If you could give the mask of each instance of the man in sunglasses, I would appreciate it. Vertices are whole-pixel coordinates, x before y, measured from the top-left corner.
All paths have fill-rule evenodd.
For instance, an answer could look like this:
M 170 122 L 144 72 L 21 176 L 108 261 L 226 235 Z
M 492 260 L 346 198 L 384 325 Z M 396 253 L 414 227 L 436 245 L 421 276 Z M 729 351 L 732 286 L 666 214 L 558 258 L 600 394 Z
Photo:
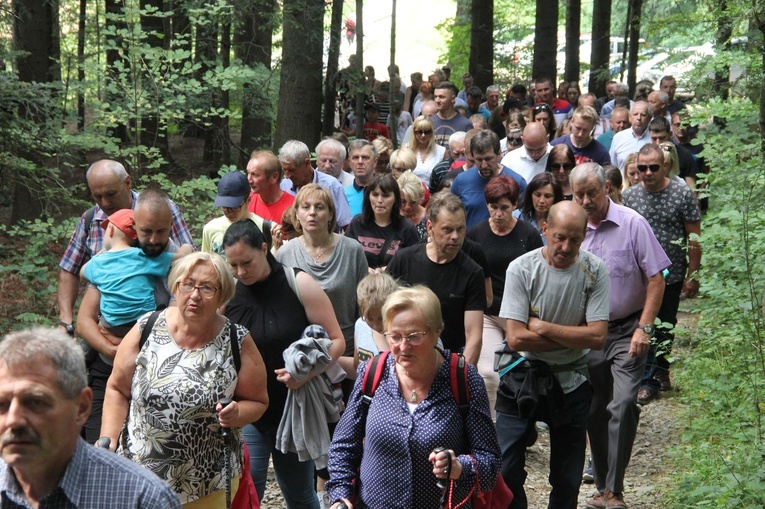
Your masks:
M 635 211 L 611 201 L 609 194 L 612 185 L 607 180 L 602 166 L 591 162 L 577 166 L 569 175 L 575 201 L 583 207 L 588 217 L 588 224 L 582 248 L 604 260 L 608 269 L 610 282 L 608 331 L 604 349 L 589 351 L 588 368 L 594 393 L 590 408 L 588 423 L 594 479 L 599 493 L 585 504 L 589 508 L 626 507 L 623 498 L 625 471 L 630 458 L 637 428 L 640 411 L 636 404 L 636 397 L 645 369 L 646 359 L 665 285 L 662 271 L 670 266 L 670 261 L 658 242 L 648 222 Z
M 698 271 L 701 260 L 701 249 L 696 239 L 691 236 L 699 236 L 701 219 L 698 203 L 691 189 L 676 180 L 668 178 L 662 150 L 658 145 L 649 144 L 642 147 L 638 154 L 637 167 L 641 175 L 641 183 L 627 189 L 623 195 L 624 204 L 640 213 L 650 224 L 656 237 L 672 263 L 667 277 L 662 303 L 658 313 L 659 322 L 668 323 L 675 327 L 680 298 L 683 292 L 689 297 L 695 296 L 699 291 Z M 658 396 L 658 389 L 671 390 L 668 359 L 675 334 L 669 329 L 659 326 L 656 330 L 658 352 L 652 347 L 647 361 L 646 370 L 638 396 L 638 403 L 646 405 Z
M 530 122 L 524 129 L 521 138 L 522 146 L 516 150 L 511 151 L 502 159 L 501 164 L 512 169 L 523 177 L 529 183 L 536 175 L 545 172 L 548 155 L 551 149 L 547 132 L 543 124 L 539 122 Z M 512 136 L 508 133 L 508 139 Z

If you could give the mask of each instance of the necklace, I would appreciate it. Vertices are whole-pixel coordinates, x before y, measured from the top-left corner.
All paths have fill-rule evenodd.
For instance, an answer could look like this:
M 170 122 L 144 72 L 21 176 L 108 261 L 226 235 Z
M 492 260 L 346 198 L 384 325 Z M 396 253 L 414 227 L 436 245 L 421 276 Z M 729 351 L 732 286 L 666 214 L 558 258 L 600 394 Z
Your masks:
M 438 354 L 439 353 L 435 352 L 434 365 L 430 372 L 426 382 L 417 388 L 411 388 L 411 392 L 409 398 L 409 402 L 414 403 L 418 402 L 418 391 L 422 391 L 426 387 L 432 383 L 431 377 L 438 369 Z M 410 388 L 411 386 L 408 382 L 407 384 Z
M 329 246 L 326 246 L 322 247 L 317 256 L 313 256 L 309 250 L 309 246 L 308 245 L 305 241 L 304 239 L 301 239 L 306 251 L 313 260 L 315 263 L 319 263 L 319 259 L 324 255 L 328 247 Z M 310 249 L 315 251 L 315 247 L 311 247 Z M 330 246 L 331 244 L 331 238 L 330 240 Z

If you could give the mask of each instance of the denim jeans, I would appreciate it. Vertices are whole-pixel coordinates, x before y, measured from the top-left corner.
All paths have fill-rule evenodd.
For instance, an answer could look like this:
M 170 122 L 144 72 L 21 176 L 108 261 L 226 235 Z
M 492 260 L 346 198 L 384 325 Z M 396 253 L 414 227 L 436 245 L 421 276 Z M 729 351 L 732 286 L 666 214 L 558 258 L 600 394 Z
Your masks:
M 586 440 L 586 426 L 593 392 L 590 382 L 585 382 L 572 392 L 564 395 L 566 409 L 558 409 L 567 413 L 565 421 L 556 425 L 550 425 L 550 468 L 549 480 L 552 487 L 548 508 L 553 509 L 576 509 L 584 464 Z M 546 396 L 540 396 L 538 411 L 529 419 L 524 419 L 519 416 L 496 411 L 496 429 L 502 456 L 502 465 L 501 470 L 504 480 L 515 496 L 509 509 L 527 509 L 528 504 L 525 492 L 523 487 L 527 476 L 525 464 L 527 436 L 537 420 L 550 423 L 549 416 L 554 409 L 546 410 Z
M 647 356 L 646 369 L 641 384 L 641 388 L 648 388 L 659 391 L 660 383 L 653 378 L 657 370 L 669 370 L 670 364 L 665 356 L 671 354 L 675 334 L 673 329 L 666 329 L 658 326 L 655 333 L 655 345 L 653 340 Z M 658 312 L 657 317 L 661 322 L 676 325 L 681 293 L 683 288 L 683 281 L 665 286 L 662 303 Z
M 300 462 L 296 453 L 283 453 L 275 448 L 275 430 L 270 433 L 261 433 L 254 425 L 250 424 L 243 428 L 244 437 L 251 461 L 250 470 L 259 498 L 262 499 L 265 489 L 269 459 L 272 458 L 275 476 L 285 500 L 288 509 L 319 509 L 319 503 L 314 486 L 314 461 Z

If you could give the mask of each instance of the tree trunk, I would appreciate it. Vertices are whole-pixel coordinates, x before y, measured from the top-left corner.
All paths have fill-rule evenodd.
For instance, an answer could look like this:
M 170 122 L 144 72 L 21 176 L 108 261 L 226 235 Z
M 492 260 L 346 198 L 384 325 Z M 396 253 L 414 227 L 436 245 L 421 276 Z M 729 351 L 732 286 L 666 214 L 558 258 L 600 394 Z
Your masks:
M 242 19 L 235 37 L 235 53 L 245 66 L 256 68 L 260 65 L 267 70 L 271 70 L 272 60 L 272 37 L 274 29 L 274 18 L 276 14 L 276 0 L 257 0 L 253 1 L 241 1 L 236 4 L 235 19 Z M 258 84 L 245 83 L 243 89 L 242 120 L 239 159 L 239 167 L 245 167 L 252 152 L 256 149 L 271 146 L 272 118 L 273 110 L 266 83 L 265 88 Z
M 472 0 L 471 14 L 472 20 L 470 43 L 470 63 L 469 72 L 473 76 L 475 84 L 484 92 L 488 86 L 493 85 L 493 46 L 494 14 L 493 1 L 479 0 Z
M 592 47 L 590 61 L 590 66 L 589 91 L 598 97 L 602 97 L 606 95 L 606 84 L 610 77 L 610 23 L 612 7 L 612 0 L 594 0 L 593 9 L 592 36 Z
M 716 46 L 718 53 L 730 50 L 730 42 L 732 34 L 732 24 L 730 16 L 727 11 L 727 0 L 721 0 L 719 6 L 720 12 L 717 19 Z M 726 58 L 726 63 L 720 68 L 715 70 L 713 89 L 716 95 L 723 99 L 728 99 L 729 94 L 730 66 Z
M 536 5 L 534 47 L 532 70 L 533 77 L 546 76 L 551 78 L 553 89 L 557 82 L 557 68 L 556 64 L 557 42 L 558 0 L 536 0 Z
M 17 57 L 16 63 L 19 79 L 24 82 L 48 83 L 60 80 L 60 68 L 58 63 L 60 59 L 59 0 L 14 0 L 12 4 L 13 14 L 13 39 L 14 49 L 25 53 Z M 12 224 L 37 218 L 42 213 L 43 205 L 40 199 L 40 190 L 33 188 L 36 179 L 20 176 L 15 186 L 11 220 Z M 41 125 L 45 123 L 45 111 L 26 111 L 22 105 L 18 115 L 35 118 Z M 37 151 L 22 156 L 32 161 L 38 168 L 45 168 L 45 156 Z
M 104 100 L 110 104 L 120 103 L 124 99 L 118 94 L 112 94 L 109 90 L 109 82 L 115 82 L 120 83 L 122 80 L 116 64 L 121 58 L 127 65 L 128 59 L 128 48 L 123 47 L 123 39 L 120 33 L 127 28 L 122 11 L 122 2 L 119 0 L 105 0 L 105 26 L 114 28 L 116 35 L 106 35 L 107 43 L 111 41 L 113 45 L 107 44 L 106 57 L 105 89 Z M 115 138 L 124 144 L 128 141 L 128 130 L 125 122 L 118 122 L 107 132 L 110 136 Z M 124 52 L 121 56 L 120 49 Z M 107 49 L 112 47 L 115 49 Z
M 581 14 L 581 0 L 567 0 L 566 31 L 566 58 L 564 75 L 567 82 L 579 82 L 580 74 L 580 59 L 579 50 L 580 46 Z
M 629 32 L 629 46 L 628 69 L 628 79 L 629 95 L 634 98 L 637 80 L 636 75 L 636 71 L 638 60 L 639 38 L 641 19 L 642 4 L 643 0 L 630 0 L 630 16 L 628 20 Z
M 330 38 L 327 67 L 324 85 L 324 92 L 322 132 L 323 136 L 331 136 L 334 131 L 335 124 L 337 88 L 337 75 L 339 67 L 339 59 L 341 40 L 343 0 L 332 0 L 332 6 L 330 28 Z
M 356 40 L 357 50 L 356 52 L 359 71 L 363 72 L 364 68 L 363 53 L 363 0 L 356 0 Z M 355 107 L 356 125 L 356 134 L 357 138 L 363 138 L 364 131 L 363 126 L 365 118 L 364 108 L 365 94 L 365 88 L 359 87 L 356 93 Z
M 391 21 L 390 50 L 390 63 L 388 68 L 389 74 L 389 89 L 388 93 L 390 108 L 389 112 L 391 141 L 394 148 L 398 146 L 397 134 L 397 130 L 399 115 L 396 111 L 395 103 L 399 102 L 400 88 L 401 83 L 399 73 L 394 73 L 394 68 L 396 60 L 396 30 L 397 8 L 397 0 L 392 0 Z
M 281 82 L 277 115 L 275 143 L 279 147 L 288 140 L 295 139 L 302 141 L 312 148 L 320 141 L 321 125 L 322 76 L 323 56 L 323 32 L 324 0 L 284 0 L 283 5 L 283 52 Z
M 85 36 L 87 9 L 87 0 L 80 0 L 79 5 L 78 35 L 77 37 L 78 45 L 77 49 L 78 71 L 78 78 L 79 88 L 77 94 L 77 126 L 79 131 L 83 130 L 85 126 L 85 99 L 84 95 L 85 77 Z

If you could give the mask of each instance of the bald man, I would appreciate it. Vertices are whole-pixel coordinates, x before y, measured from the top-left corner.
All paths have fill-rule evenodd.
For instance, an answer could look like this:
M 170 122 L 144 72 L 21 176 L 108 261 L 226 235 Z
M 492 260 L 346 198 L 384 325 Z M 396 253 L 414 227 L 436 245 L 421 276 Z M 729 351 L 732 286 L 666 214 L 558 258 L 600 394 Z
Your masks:
M 536 175 L 545 172 L 548 155 L 551 149 L 549 142 L 549 136 L 544 126 L 541 122 L 532 122 L 527 124 L 523 131 L 522 138 L 523 146 L 506 154 L 502 160 L 501 164 L 511 169 L 522 176 L 529 183 Z
M 551 458 L 549 478 L 552 486 L 548 508 L 576 509 L 585 453 L 587 420 L 592 396 L 592 387 L 588 380 L 587 363 L 589 350 L 603 348 L 608 328 L 609 306 L 609 276 L 604 260 L 580 249 L 587 227 L 587 214 L 579 204 L 563 201 L 551 207 L 544 231 L 548 244 L 515 259 L 508 267 L 500 316 L 507 319 L 507 342 L 500 364 L 500 381 L 496 406 L 496 429 L 502 453 L 502 475 L 515 496 L 512 509 L 526 509 L 528 505 L 523 485 L 526 479 L 525 454 L 527 439 L 537 421 L 545 421 L 550 427 Z M 532 383 L 538 376 L 545 377 L 538 386 Z M 535 398 L 537 405 L 528 403 Z

